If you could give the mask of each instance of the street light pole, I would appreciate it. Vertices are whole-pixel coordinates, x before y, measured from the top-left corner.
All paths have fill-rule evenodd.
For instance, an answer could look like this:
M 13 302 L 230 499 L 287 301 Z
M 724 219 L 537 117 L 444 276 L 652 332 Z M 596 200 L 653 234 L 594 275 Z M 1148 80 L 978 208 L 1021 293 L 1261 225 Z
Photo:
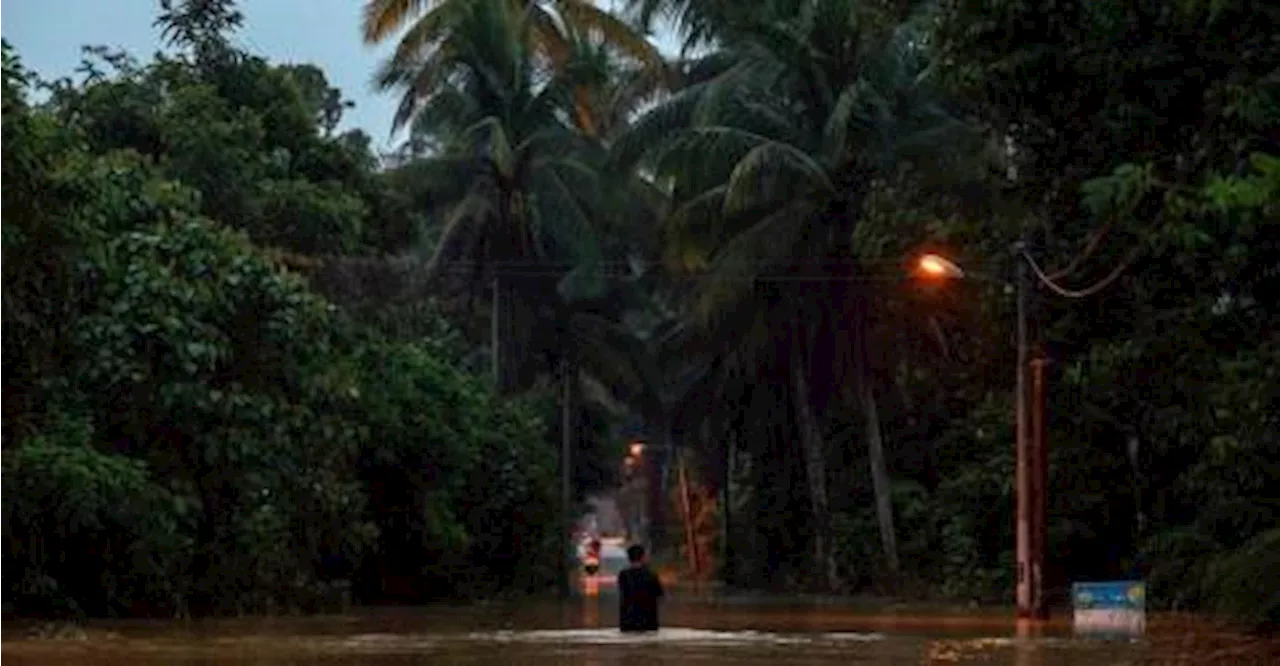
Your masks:
M 1031 450 L 1030 470 L 1031 516 L 1034 521 L 1030 535 L 1032 612 L 1034 619 L 1047 619 L 1048 613 L 1044 593 L 1044 570 L 1047 533 L 1047 509 L 1046 504 L 1048 469 L 1048 456 L 1046 440 L 1047 422 L 1045 369 L 1049 362 L 1041 348 L 1037 348 L 1034 358 L 1030 361 L 1032 372 L 1031 381 L 1029 437 Z
M 1028 356 L 1026 303 L 1027 297 L 1027 267 L 1022 257 L 1024 242 L 1020 240 L 1012 246 L 1015 255 L 1016 347 L 1015 426 L 1015 483 L 1016 511 L 1015 524 L 1016 578 L 1016 602 L 1018 618 L 1033 618 L 1033 598 L 1031 581 L 1032 561 L 1031 535 L 1032 529 L 1030 483 L 1027 401 L 1027 382 Z
M 1017 360 L 1015 398 L 1016 480 L 1016 594 L 1017 614 L 1019 618 L 1046 619 L 1048 614 L 1043 587 L 1047 522 L 1045 497 L 1047 480 L 1047 455 L 1045 419 L 1045 390 L 1044 367 L 1047 361 L 1038 350 L 1034 360 L 1030 358 L 1028 324 L 1029 264 L 1025 249 L 1025 240 L 1020 240 L 1013 245 L 1016 265 Z M 1029 382 L 1028 373 L 1034 366 L 1034 377 Z
M 1045 499 L 1047 472 L 1044 403 L 1044 366 L 1047 362 L 1039 352 L 1032 361 L 1029 347 L 1028 301 L 1030 285 L 1030 261 L 1022 239 L 1012 245 L 1015 261 L 1014 282 L 1016 305 L 1016 382 L 1014 399 L 1015 415 L 1015 548 L 1016 560 L 1015 597 L 1018 618 L 1045 619 L 1048 615 L 1043 593 L 1043 581 L 1047 522 Z M 932 253 L 921 258 L 917 267 L 923 276 L 940 279 L 959 279 L 966 275 L 955 263 Z M 1034 382 L 1028 380 L 1028 372 L 1034 366 Z

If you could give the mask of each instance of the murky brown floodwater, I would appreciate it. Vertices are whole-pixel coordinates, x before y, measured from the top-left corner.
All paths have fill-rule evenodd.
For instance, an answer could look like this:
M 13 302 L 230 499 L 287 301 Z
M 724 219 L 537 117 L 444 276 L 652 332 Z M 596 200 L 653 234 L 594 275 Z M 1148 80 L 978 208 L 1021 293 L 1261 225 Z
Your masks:
M 1187 617 L 1157 616 L 1150 619 L 1146 635 L 1133 641 L 1074 638 L 1069 621 L 1019 625 L 1006 615 L 989 613 L 875 614 L 845 606 L 775 602 L 730 602 L 672 598 L 663 611 L 664 630 L 647 636 L 625 636 L 616 631 L 616 600 L 606 588 L 598 596 L 561 603 L 363 610 L 344 616 L 175 622 L 123 621 L 92 624 L 85 635 L 68 639 L 29 638 L 30 626 L 5 623 L 2 652 L 8 664 L 101 664 L 105 666 L 148 666 L 152 664 L 255 665 L 320 664 L 351 666 L 388 666 L 410 664 L 641 666 L 668 664 L 997 664 L 1015 666 L 1102 666 L 1132 664 L 1208 664 L 1221 665 L 1280 664 L 1280 641 L 1246 637 Z

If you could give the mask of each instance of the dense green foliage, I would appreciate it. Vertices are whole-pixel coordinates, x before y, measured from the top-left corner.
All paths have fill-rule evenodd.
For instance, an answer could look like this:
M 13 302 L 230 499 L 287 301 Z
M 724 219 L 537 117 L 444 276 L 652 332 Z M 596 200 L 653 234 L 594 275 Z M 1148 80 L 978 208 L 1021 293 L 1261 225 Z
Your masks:
M 933 3 L 775 2 L 739 14 L 720 2 L 633 2 L 641 13 L 666 13 L 705 54 L 689 63 L 686 87 L 636 123 L 635 140 L 618 144 L 672 179 L 674 208 L 664 229 L 668 252 L 707 278 L 694 296 L 708 309 L 739 315 L 713 343 L 724 351 L 687 414 L 688 438 L 715 464 L 732 451 L 729 575 L 747 585 L 810 581 L 850 588 L 915 590 L 1005 600 L 1012 586 L 1012 299 L 1005 286 L 1015 264 L 1007 246 L 1028 228 L 1030 250 L 1066 295 L 1041 285 L 1034 300 L 1035 329 L 1056 362 L 1050 369 L 1050 585 L 1059 589 L 1074 579 L 1147 576 L 1156 605 L 1230 609 L 1275 620 L 1275 576 L 1254 578 L 1268 589 L 1247 593 L 1240 587 L 1246 566 L 1272 567 L 1260 549 L 1273 536 L 1280 458 L 1275 416 L 1276 270 L 1268 249 L 1277 243 L 1276 134 L 1280 52 L 1273 30 L 1274 10 L 1244 3 L 1011 3 L 998 1 Z M 891 279 L 913 255 L 929 249 L 947 252 L 978 279 L 946 285 Z M 856 287 L 791 282 L 807 270 L 830 276 L 853 274 Z M 1115 274 L 1092 295 L 1071 292 Z M 964 143 L 966 129 L 987 139 L 987 146 Z M 797 335 L 817 358 L 794 355 Z M 819 541 L 830 524 L 833 554 Z
M 1257 621 L 1280 621 L 1278 368 L 1280 203 L 1280 53 L 1274 8 L 1247 3 L 769 0 L 746 12 L 718 0 L 633 0 L 625 21 L 577 0 L 529 3 L 495 0 L 366 4 L 365 39 L 379 41 L 410 25 L 377 81 L 403 99 L 396 120 L 409 134 L 393 169 L 380 169 L 364 135 L 337 132 L 345 102 L 314 66 L 278 66 L 230 49 L 224 36 L 240 22 L 231 1 L 167 3 L 159 23 L 177 52 L 146 64 L 98 50 L 79 81 L 54 84 L 47 102 L 32 103 L 35 79 L 6 47 L 4 76 L 5 562 L 23 572 L 4 591 L 34 609 L 118 613 L 317 604 L 334 579 L 351 580 L 363 600 L 532 591 L 552 579 L 562 547 L 554 438 L 573 450 L 573 496 L 614 482 L 619 420 L 645 422 L 650 483 L 661 484 L 679 447 L 701 463 L 695 476 L 720 493 L 722 575 L 738 585 L 1008 600 L 1013 584 L 1013 274 L 1019 237 L 1036 261 L 1032 332 L 1048 354 L 1049 586 L 1060 592 L 1071 580 L 1144 576 L 1156 606 L 1214 610 Z M 408 254 L 429 257 L 414 268 L 428 286 L 404 302 L 331 303 L 269 256 Z M 655 17 L 667 17 L 696 54 L 661 64 L 640 34 Z M 923 250 L 950 255 L 973 279 L 926 283 L 904 268 Z M 661 552 L 677 546 L 664 493 L 651 493 L 652 540 Z
M 1156 602 L 1181 606 L 1227 605 L 1276 620 L 1280 615 L 1266 558 L 1250 559 L 1280 518 L 1274 498 L 1280 479 L 1280 434 L 1276 421 L 1277 269 L 1269 251 L 1280 239 L 1280 150 L 1275 129 L 1280 112 L 1280 43 L 1268 25 L 1277 19 L 1276 9 L 1241 3 L 1014 3 L 948 2 L 939 14 L 939 43 L 958 91 L 995 128 L 1013 138 L 1017 184 L 1008 196 L 1034 226 L 1033 250 L 1045 264 L 1069 265 L 1058 281 L 1077 285 L 1095 282 L 1119 266 L 1128 267 L 1119 279 L 1088 299 L 1064 299 L 1046 290 L 1036 309 L 1044 336 L 1059 364 L 1053 373 L 1050 436 L 1054 449 L 1051 537 L 1059 569 L 1071 577 L 1116 575 L 1128 570 L 1148 576 Z M 1264 588 L 1245 595 L 1227 581 L 1253 566 Z
M 241 610 L 310 606 L 323 601 L 329 581 L 353 577 L 366 598 L 379 599 L 394 574 L 431 579 L 416 597 L 487 592 L 477 579 L 503 579 L 532 590 L 547 585 L 555 566 L 559 515 L 554 498 L 554 451 L 535 405 L 496 397 L 481 379 L 461 369 L 445 325 L 435 325 L 433 337 L 404 343 L 358 324 L 275 264 L 256 244 L 275 240 L 295 251 L 360 247 L 366 206 L 377 203 L 380 183 L 367 158 L 341 138 L 325 138 L 297 90 L 293 74 L 247 58 L 214 69 L 217 75 L 264 87 L 259 96 L 236 100 L 218 92 L 200 60 L 175 59 L 56 89 L 48 103 L 32 106 L 28 92 L 36 82 L 6 46 L 4 71 L 5 361 L 5 564 L 21 574 L 6 579 L 5 596 L 29 610 L 100 614 Z

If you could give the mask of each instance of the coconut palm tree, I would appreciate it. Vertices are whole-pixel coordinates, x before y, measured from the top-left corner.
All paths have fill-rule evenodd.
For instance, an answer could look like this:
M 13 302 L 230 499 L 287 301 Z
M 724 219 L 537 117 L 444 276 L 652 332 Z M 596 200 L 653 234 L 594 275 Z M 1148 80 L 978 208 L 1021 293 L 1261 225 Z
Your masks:
M 412 121 L 416 138 L 429 148 L 429 155 L 410 166 L 433 204 L 427 215 L 441 228 L 425 270 L 430 279 L 452 274 L 473 291 L 492 284 L 494 369 L 498 386 L 507 391 L 528 383 L 531 374 L 526 347 L 534 340 L 534 324 L 547 318 L 536 309 L 549 307 L 555 301 L 556 287 L 572 267 L 597 254 L 591 211 L 597 208 L 599 171 L 590 163 L 603 161 L 604 150 L 575 131 L 569 122 L 573 86 L 566 78 L 541 67 L 527 35 L 536 28 L 531 15 L 502 0 L 476 0 L 459 9 L 451 29 L 438 43 L 436 51 L 411 62 L 390 60 L 378 75 L 383 85 L 406 90 L 398 121 Z
M 875 413 L 875 394 L 865 358 L 871 353 L 862 323 L 877 299 L 873 276 L 857 263 L 852 240 L 867 194 L 876 178 L 892 178 L 914 163 L 941 174 L 947 162 L 970 153 L 959 140 L 969 138 L 968 128 L 950 115 L 931 90 L 924 33 L 904 16 L 877 15 L 855 0 L 774 0 L 746 14 L 722 13 L 714 26 L 718 48 L 691 64 L 689 85 L 644 118 L 615 147 L 618 160 L 640 162 L 671 184 L 676 206 L 663 229 L 672 264 L 701 276 L 700 301 L 704 318 L 751 367 L 786 367 L 794 421 L 802 442 L 815 525 L 814 553 L 832 587 L 837 583 L 831 548 L 822 408 L 852 387 L 863 410 L 887 565 L 896 571 L 897 559 L 887 475 Z M 719 5 L 689 2 L 679 7 Z
M 567 57 L 570 45 L 564 34 L 564 25 L 578 32 L 591 31 L 600 35 L 635 59 L 656 66 L 662 62 L 655 47 L 623 20 L 589 0 L 511 0 L 512 7 L 528 12 L 535 31 L 528 36 L 539 54 L 554 62 L 563 62 Z M 380 43 L 408 26 L 399 43 L 397 52 L 410 55 L 432 44 L 460 15 L 465 14 L 470 0 L 368 0 L 365 5 L 362 29 L 366 43 Z
M 570 473 L 584 398 L 609 402 L 599 385 L 611 382 L 611 341 L 600 324 L 618 313 L 610 311 L 607 257 L 626 249 L 611 247 L 602 231 L 610 221 L 620 227 L 635 226 L 635 219 L 653 219 L 659 197 L 632 173 L 608 168 L 605 140 L 627 108 L 646 93 L 643 85 L 623 88 L 608 70 L 620 60 L 594 42 L 569 32 L 570 57 L 557 68 L 538 49 L 541 14 L 506 0 L 475 0 L 451 6 L 449 21 L 428 50 L 389 59 L 379 74 L 380 85 L 403 91 L 396 124 L 410 123 L 420 157 L 402 168 L 411 171 L 432 205 L 427 215 L 439 229 L 425 269 L 428 279 L 451 275 L 473 294 L 492 284 L 491 345 L 495 383 L 501 391 L 516 391 L 552 375 L 559 394 L 566 520 L 571 511 Z
M 730 0 L 625 0 L 622 5 L 639 26 L 650 29 L 659 24 L 674 28 L 681 39 L 683 52 L 688 53 L 702 47 L 709 47 L 728 36 L 752 14 L 759 11 L 758 3 L 743 3 Z M 774 10 L 778 3 L 769 3 L 768 10 Z
M 511 14 L 524 16 L 528 27 L 520 36 L 537 67 L 559 72 L 581 63 L 580 47 L 587 42 L 598 44 L 613 57 L 625 59 L 643 71 L 644 85 L 650 89 L 659 88 L 667 82 L 666 66 L 656 47 L 624 21 L 589 0 L 508 0 L 507 4 Z M 475 2 L 484 0 L 367 0 L 362 27 L 366 43 L 380 43 L 403 31 L 388 64 L 391 68 L 412 71 L 441 52 L 453 31 L 470 16 Z M 595 119 L 582 115 L 587 110 L 579 99 L 576 119 L 584 130 L 594 134 Z M 405 94 L 416 94 L 411 87 Z
M 636 78 L 610 76 L 609 67 L 626 62 L 602 53 L 598 43 L 574 41 L 572 60 L 561 69 L 550 69 L 533 48 L 529 33 L 537 28 L 532 15 L 504 0 L 477 0 L 458 16 L 436 50 L 413 61 L 390 60 L 380 74 L 382 83 L 405 91 L 398 121 L 412 123 L 414 136 L 429 153 L 407 165 L 433 205 L 428 215 L 441 227 L 425 270 L 430 279 L 450 275 L 474 292 L 492 283 L 492 345 L 495 381 L 501 390 L 513 391 L 553 375 L 559 393 L 563 465 L 571 470 L 579 416 L 586 400 L 607 403 L 613 388 L 631 380 L 618 375 L 626 366 L 615 332 L 628 284 L 607 281 L 607 273 L 625 277 L 630 249 L 626 231 L 652 223 L 663 200 L 652 186 L 628 171 L 608 168 L 605 142 L 644 94 L 644 85 L 625 85 Z M 565 486 L 563 502 L 571 503 L 571 488 Z

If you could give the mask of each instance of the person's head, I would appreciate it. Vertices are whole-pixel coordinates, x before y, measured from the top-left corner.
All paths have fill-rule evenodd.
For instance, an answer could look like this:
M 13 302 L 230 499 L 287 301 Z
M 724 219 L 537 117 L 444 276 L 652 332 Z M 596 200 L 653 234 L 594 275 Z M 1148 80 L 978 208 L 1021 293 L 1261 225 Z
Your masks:
M 634 565 L 644 563 L 646 552 L 644 547 L 638 544 L 634 544 L 627 548 L 627 556 L 630 563 Z

